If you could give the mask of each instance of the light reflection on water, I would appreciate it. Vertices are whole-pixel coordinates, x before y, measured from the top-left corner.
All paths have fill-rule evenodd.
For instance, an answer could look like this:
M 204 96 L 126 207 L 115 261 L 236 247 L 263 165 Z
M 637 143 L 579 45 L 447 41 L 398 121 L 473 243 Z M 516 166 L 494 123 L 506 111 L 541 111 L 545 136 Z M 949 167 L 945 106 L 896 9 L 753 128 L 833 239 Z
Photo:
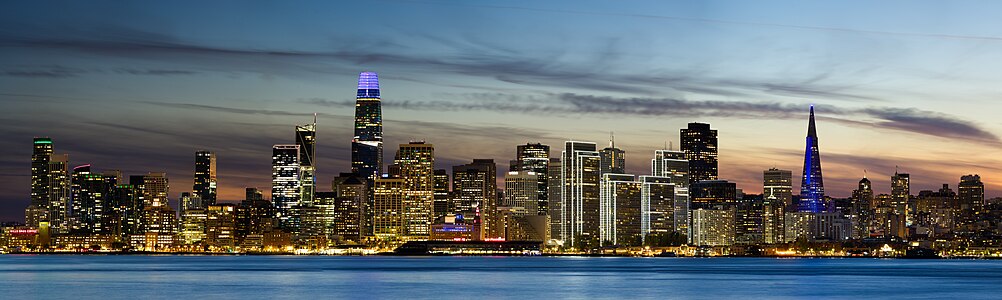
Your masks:
M 0 255 L 0 295 L 17 295 L 27 299 L 99 298 L 106 299 L 168 298 L 175 299 L 210 297 L 214 299 L 302 298 L 310 296 L 329 298 L 528 298 L 705 298 L 834 298 L 857 299 L 861 296 L 940 299 L 953 298 L 1000 298 L 998 290 L 1002 283 L 1002 261 L 984 260 L 800 259 L 744 258 L 573 258 L 551 257 L 335 257 L 301 256 L 76 256 L 70 255 L 32 256 Z

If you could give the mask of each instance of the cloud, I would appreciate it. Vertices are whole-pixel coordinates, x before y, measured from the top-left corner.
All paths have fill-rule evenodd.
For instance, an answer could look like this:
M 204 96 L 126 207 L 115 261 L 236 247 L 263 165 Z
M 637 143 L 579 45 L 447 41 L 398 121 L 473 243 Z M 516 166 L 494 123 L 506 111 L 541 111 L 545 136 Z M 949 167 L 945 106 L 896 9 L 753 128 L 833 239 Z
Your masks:
M 678 116 L 693 117 L 721 117 L 755 119 L 805 119 L 805 105 L 765 101 L 755 102 L 747 101 L 692 100 L 672 98 L 638 97 L 620 97 L 585 95 L 572 93 L 544 94 L 536 96 L 517 96 L 499 93 L 475 93 L 459 95 L 471 101 L 417 101 L 409 100 L 384 102 L 384 107 L 411 110 L 454 111 L 484 111 L 511 112 L 546 115 L 557 113 L 564 115 L 582 114 L 615 116 L 622 115 L 648 117 Z M 852 126 L 885 129 L 993 145 L 1002 144 L 999 137 L 971 122 L 945 114 L 909 108 L 905 109 L 882 107 L 860 108 L 845 108 L 829 105 L 818 105 L 819 114 L 824 114 L 820 118 Z M 353 101 L 340 101 L 317 98 L 298 99 L 302 103 L 326 106 L 350 107 L 354 105 Z
M 316 73 L 341 74 L 353 72 L 362 67 L 378 67 L 426 73 L 452 73 L 526 86 L 598 91 L 643 95 L 658 95 L 691 93 L 720 96 L 751 96 L 763 94 L 804 97 L 823 97 L 828 100 L 859 101 L 880 101 L 867 95 L 845 92 L 846 86 L 829 85 L 822 82 L 831 74 L 823 73 L 803 81 L 792 81 L 767 79 L 720 78 L 704 75 L 707 70 L 689 69 L 655 69 L 648 66 L 631 66 L 624 62 L 627 45 L 619 39 L 606 39 L 590 55 L 572 60 L 564 52 L 544 55 L 521 53 L 469 37 L 452 40 L 424 35 L 416 36 L 449 47 L 453 50 L 423 53 L 397 47 L 366 47 L 358 45 L 358 39 L 374 44 L 394 43 L 371 38 L 335 37 L 334 47 L 317 50 L 303 50 L 227 47 L 193 43 L 168 35 L 117 27 L 72 32 L 61 32 L 44 35 L 22 36 L 14 34 L 0 34 L 0 48 L 33 48 L 52 49 L 114 57 L 133 58 L 187 65 L 223 72 L 250 72 L 309 77 Z M 133 75 L 193 75 L 192 71 L 170 70 L 118 70 Z M 37 73 L 58 76 L 62 73 Z
M 82 69 L 65 67 L 51 67 L 49 68 L 33 68 L 29 69 L 21 68 L 10 70 L 0 71 L 3 76 L 13 77 L 36 78 L 49 78 L 58 79 L 75 77 L 88 72 Z
M 170 76 L 175 75 L 191 75 L 196 74 L 199 72 L 184 70 L 177 70 L 155 69 L 136 69 L 120 68 L 113 71 L 120 74 L 141 75 Z

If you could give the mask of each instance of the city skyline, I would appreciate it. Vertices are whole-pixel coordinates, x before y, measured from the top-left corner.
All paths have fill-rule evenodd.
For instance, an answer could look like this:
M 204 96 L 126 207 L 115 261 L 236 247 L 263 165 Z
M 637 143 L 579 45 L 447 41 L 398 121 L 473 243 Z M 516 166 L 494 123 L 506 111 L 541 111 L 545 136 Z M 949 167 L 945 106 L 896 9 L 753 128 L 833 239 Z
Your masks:
M 313 32 L 283 41 L 280 34 L 220 38 L 236 29 L 226 25 L 202 34 L 188 28 L 207 21 L 226 6 L 220 3 L 190 20 L 197 24 L 179 26 L 180 20 L 150 8 L 122 7 L 106 13 L 130 20 L 100 22 L 80 16 L 33 14 L 48 25 L 18 17 L 17 13 L 44 8 L 45 4 L 25 4 L 2 14 L 6 23 L 23 27 L 25 31 L 0 31 L 0 98 L 6 111 L 0 195 L 0 220 L 20 220 L 30 199 L 29 140 L 38 135 L 54 139 L 57 154 L 69 154 L 69 168 L 90 163 L 96 171 L 120 170 L 128 176 L 165 171 L 171 180 L 171 206 L 193 181 L 194 150 L 209 150 L 218 156 L 218 201 L 233 203 L 243 199 L 245 186 L 269 190 L 270 150 L 274 144 L 292 144 L 294 125 L 307 123 L 317 112 L 316 161 L 318 191 L 325 190 L 336 175 L 350 171 L 350 141 L 358 71 L 380 72 L 386 145 L 397 145 L 420 139 L 436 146 L 436 169 L 447 169 L 477 159 L 495 159 L 500 182 L 517 145 L 535 142 L 557 147 L 570 140 L 604 143 L 610 131 L 616 132 L 617 147 L 626 151 L 626 174 L 648 174 L 649 160 L 669 142 L 679 149 L 678 130 L 691 122 L 709 123 L 719 134 L 719 178 L 732 181 L 745 191 L 761 190 L 762 171 L 774 167 L 799 173 L 803 162 L 803 113 L 808 105 L 817 104 L 819 135 L 824 136 L 825 193 L 834 197 L 848 197 L 866 169 L 875 193 L 889 193 L 895 165 L 911 175 L 911 191 L 935 190 L 944 182 L 955 188 L 962 175 L 980 173 L 986 185 L 986 197 L 999 197 L 997 146 L 1000 127 L 980 105 L 991 104 L 992 89 L 963 82 L 997 79 L 969 65 L 992 59 L 988 49 L 940 74 L 936 64 L 918 64 L 913 73 L 894 71 L 933 53 L 910 52 L 919 58 L 889 58 L 882 52 L 875 58 L 836 64 L 837 59 L 856 58 L 856 50 L 804 38 L 804 31 L 837 40 L 903 40 L 906 48 L 930 39 L 941 41 L 945 52 L 997 47 L 993 32 L 973 30 L 962 22 L 943 30 L 927 27 L 905 30 L 879 22 L 864 22 L 865 30 L 831 20 L 813 24 L 793 17 L 776 19 L 778 26 L 763 24 L 744 27 L 726 23 L 761 23 L 764 12 L 702 11 L 691 3 L 680 11 L 702 13 L 708 21 L 652 18 L 626 7 L 589 15 L 601 21 L 622 21 L 627 27 L 669 26 L 668 35 L 678 37 L 677 26 L 699 31 L 725 31 L 718 40 L 688 40 L 732 62 L 740 56 L 722 53 L 729 39 L 799 37 L 781 47 L 805 46 L 804 66 L 830 66 L 830 72 L 811 73 L 795 67 L 790 78 L 737 72 L 778 58 L 772 55 L 736 68 L 716 66 L 697 71 L 665 60 L 702 56 L 664 45 L 670 40 L 649 38 L 650 49 L 666 49 L 670 54 L 625 49 L 625 37 L 601 30 L 599 36 L 570 36 L 585 52 L 557 52 L 552 42 L 536 44 L 538 48 L 492 49 L 527 29 L 502 29 L 514 17 L 534 19 L 557 16 L 579 23 L 585 17 L 573 10 L 518 4 L 512 6 L 415 4 L 389 1 L 390 13 L 413 8 L 431 15 L 444 14 L 458 6 L 500 22 L 482 30 L 504 31 L 503 38 L 485 40 L 458 33 L 459 38 L 426 35 L 393 41 L 408 23 L 426 21 L 420 17 L 403 18 L 382 26 L 365 27 L 374 31 L 355 49 L 340 44 L 356 34 Z M 941 77 L 943 82 L 923 94 L 894 79 L 903 74 L 915 84 Z M 174 27 L 154 22 L 128 23 L 141 15 L 163 18 Z M 653 57 L 656 67 L 644 67 L 629 63 L 635 57 Z M 350 28 L 353 18 L 327 25 Z M 885 41 L 870 41 L 860 49 L 878 48 Z M 950 96 L 972 100 L 940 104 Z M 600 11 L 601 5 L 590 4 L 580 11 Z M 835 56 L 828 59 L 808 59 L 814 53 Z M 601 67 L 621 63 L 631 69 Z M 244 11 L 245 16 L 262 15 L 261 11 Z M 470 55 L 490 47 L 482 57 Z M 899 95 L 917 100 L 892 100 Z M 421 50 L 406 56 L 408 47 Z M 918 17 L 908 12 L 905 21 Z

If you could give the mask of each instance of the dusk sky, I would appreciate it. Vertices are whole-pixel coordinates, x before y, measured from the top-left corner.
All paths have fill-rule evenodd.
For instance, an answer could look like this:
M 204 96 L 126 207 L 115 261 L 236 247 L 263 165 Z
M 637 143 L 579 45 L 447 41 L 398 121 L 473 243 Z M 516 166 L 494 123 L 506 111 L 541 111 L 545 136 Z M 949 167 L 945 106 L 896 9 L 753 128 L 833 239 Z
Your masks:
M 603 148 L 614 130 L 617 146 L 627 151 L 628 172 L 648 175 L 653 151 L 678 142 L 680 128 L 693 121 L 710 123 L 719 133 L 720 179 L 733 180 L 747 193 L 761 193 L 762 170 L 773 167 L 802 172 L 809 105 L 815 104 L 827 195 L 847 198 L 865 170 L 879 193 L 887 193 L 895 166 L 912 176 L 912 194 L 948 183 L 955 190 L 961 174 L 981 174 L 990 198 L 1002 192 L 1002 122 L 998 116 L 1002 94 L 1002 2 L 994 1 L 523 1 L 190 1 L 153 2 L 101 1 L 16 1 L 0 5 L 0 170 L 0 220 L 23 220 L 23 208 L 29 203 L 31 138 L 51 136 L 57 153 L 69 154 L 72 166 L 91 163 L 98 170 L 120 169 L 125 173 L 168 172 L 173 206 L 179 193 L 191 190 L 196 149 L 217 151 L 221 200 L 241 201 L 245 186 L 270 190 L 271 145 L 294 143 L 294 124 L 310 122 L 318 112 L 318 190 L 329 190 L 332 177 L 349 169 L 352 116 L 358 72 L 379 72 L 383 107 L 386 161 L 391 161 L 398 144 L 420 139 L 436 145 L 436 168 L 447 168 L 479 158 L 493 158 L 504 171 L 518 144 L 537 141 L 551 146 L 558 157 L 565 140 L 595 141 Z

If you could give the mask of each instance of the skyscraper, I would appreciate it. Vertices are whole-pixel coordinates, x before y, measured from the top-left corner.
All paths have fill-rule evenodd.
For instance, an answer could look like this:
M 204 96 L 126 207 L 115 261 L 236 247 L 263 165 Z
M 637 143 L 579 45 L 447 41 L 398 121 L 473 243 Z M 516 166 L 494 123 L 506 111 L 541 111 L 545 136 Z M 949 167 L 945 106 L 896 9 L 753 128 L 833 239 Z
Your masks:
M 614 138 L 610 137 L 610 146 L 600 150 L 600 154 L 602 162 L 601 169 L 602 174 L 612 173 L 617 174 L 622 174 L 626 173 L 625 168 L 625 151 L 615 147 Z
M 72 215 L 71 204 L 71 182 L 68 167 L 69 160 L 67 154 L 51 154 L 47 164 L 46 187 L 48 188 L 47 195 L 49 199 L 46 209 L 46 213 L 52 233 L 57 234 L 68 233 L 71 228 L 71 219 Z
M 49 166 L 50 156 L 54 154 L 54 148 L 51 138 L 39 138 L 35 137 L 33 141 L 33 151 L 31 161 L 31 201 L 29 206 L 26 210 L 26 221 L 27 225 L 33 228 L 38 228 L 39 221 L 48 221 L 47 210 L 50 201 L 49 196 L 50 189 L 49 184 Z
M 538 188 L 538 174 L 532 171 L 510 171 L 505 176 L 504 200 L 501 206 L 510 207 L 517 207 L 524 208 L 525 210 L 535 214 L 539 211 Z
M 689 123 L 688 128 L 680 130 L 680 134 L 681 148 L 689 162 L 689 169 L 690 181 L 695 182 L 705 180 L 716 180 L 718 177 L 718 147 L 717 130 L 711 130 L 710 125 L 703 123 Z
M 296 143 L 299 147 L 299 159 L 300 199 L 301 205 L 308 206 L 312 205 L 313 195 L 315 191 L 316 183 L 315 170 L 316 128 L 316 115 L 314 115 L 314 119 L 312 124 L 296 125 Z
M 572 247 L 593 246 L 598 246 L 599 230 L 599 215 L 601 158 L 594 142 L 566 141 L 561 160 L 561 197 L 559 209 L 560 228 L 552 230 L 555 237 L 564 241 L 564 245 Z
M 195 168 L 193 190 L 194 194 L 198 196 L 202 202 L 202 209 L 206 209 L 210 205 L 216 204 L 216 191 L 217 187 L 216 164 L 216 155 L 212 152 L 204 150 L 200 150 L 195 152 Z
M 533 172 L 537 177 L 537 193 L 538 207 L 537 214 L 542 215 L 548 214 L 549 204 L 549 194 L 548 189 L 549 185 L 547 177 L 547 171 L 549 167 L 549 160 L 550 146 L 538 143 L 527 143 L 526 145 L 517 145 L 516 160 L 513 160 L 510 167 L 510 171 L 524 171 Z
M 763 237 L 765 243 L 781 243 L 785 241 L 784 235 L 785 233 L 785 217 L 786 209 L 792 205 L 792 171 L 773 168 L 763 171 L 763 212 L 762 216 L 763 222 Z
M 436 169 L 434 172 L 434 214 L 433 216 L 435 220 L 441 218 L 450 213 L 453 213 L 450 191 L 450 177 L 445 169 Z
M 403 214 L 404 234 L 408 240 L 427 240 L 430 234 L 430 226 L 433 221 L 432 219 L 434 196 L 434 145 L 421 142 L 411 142 L 407 144 L 401 144 L 396 157 L 395 164 L 399 165 L 401 178 L 404 184 L 405 194 L 403 201 Z
M 909 207 L 910 189 L 910 175 L 906 173 L 900 173 L 896 170 L 894 175 L 891 176 L 891 206 L 893 207 L 893 211 L 899 218 L 899 225 L 901 229 L 911 223 L 911 208 Z M 904 237 L 900 233 L 899 236 Z
M 979 208 L 986 204 L 984 200 L 984 185 L 981 180 L 980 176 L 976 174 L 972 175 L 968 174 L 961 177 L 961 180 L 958 186 L 958 208 L 964 211 Z
M 106 181 L 103 174 L 97 173 L 91 171 L 90 164 L 74 167 L 71 181 L 72 217 L 72 228 L 80 232 L 98 234 L 111 232 L 107 225 L 107 219 L 105 213 L 111 209 L 106 206 L 108 202 L 106 198 L 109 194 L 109 188 L 113 187 L 114 181 L 110 182 Z
M 811 105 L 810 112 L 808 133 L 806 139 L 806 147 L 801 190 L 800 193 L 800 201 L 798 205 L 798 211 L 805 212 L 812 212 L 817 213 L 825 210 L 824 199 L 825 195 L 820 158 L 814 111 L 814 107 Z
M 853 205 L 853 216 L 855 216 L 854 229 L 854 236 L 857 238 L 865 238 L 869 236 L 870 226 L 874 219 L 874 212 L 876 205 L 872 188 L 872 183 L 864 176 L 858 183 L 857 189 L 853 191 L 852 197 Z
M 382 173 L 382 125 L 380 92 L 377 72 L 362 72 L 359 76 L 356 98 L 354 132 L 352 143 L 352 172 L 368 177 L 372 176 L 377 177 Z
M 469 220 L 475 216 L 480 225 L 481 231 L 481 237 L 490 238 L 501 237 L 501 232 L 496 223 L 496 202 L 497 198 L 496 165 L 492 159 L 474 159 L 472 163 L 453 167 L 453 204 L 456 214 L 461 214 Z
M 300 169 L 300 150 L 299 145 L 276 145 L 273 147 L 272 168 L 272 190 L 271 194 L 272 200 L 278 211 L 278 215 L 280 227 L 293 233 L 298 233 L 300 222 L 299 216 L 296 211 L 300 203 L 301 190 Z
M 641 231 L 647 226 L 642 225 L 643 218 L 642 199 L 641 195 L 643 183 L 636 181 L 635 175 L 607 173 L 602 175 L 600 187 L 600 204 L 599 211 L 600 227 L 599 234 L 602 245 L 622 245 L 637 246 L 641 245 L 646 232 Z
M 655 156 L 651 163 L 653 176 L 659 176 L 669 178 L 675 189 L 673 200 L 673 215 L 669 219 L 674 223 L 673 227 L 675 232 L 684 233 L 688 232 L 690 204 L 689 191 L 690 182 L 689 162 L 684 152 L 663 149 L 661 150 L 655 150 Z

